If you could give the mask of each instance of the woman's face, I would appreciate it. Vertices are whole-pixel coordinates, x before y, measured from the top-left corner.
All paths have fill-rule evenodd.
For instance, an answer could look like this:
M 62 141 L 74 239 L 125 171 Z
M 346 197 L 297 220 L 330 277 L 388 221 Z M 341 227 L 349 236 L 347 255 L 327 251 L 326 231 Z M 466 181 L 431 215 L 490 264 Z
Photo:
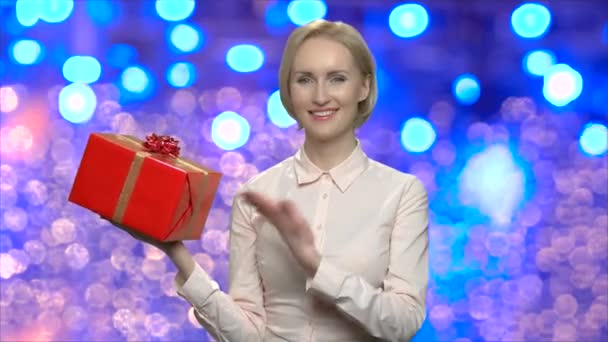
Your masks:
M 340 43 L 325 37 L 315 37 L 306 40 L 297 49 L 291 70 L 290 85 L 290 92 L 295 114 L 305 131 L 307 139 L 314 139 L 320 141 L 328 141 L 347 136 L 354 132 L 354 122 L 358 114 L 358 103 L 367 97 L 369 93 L 369 80 L 363 77 L 350 52 L 345 46 Z

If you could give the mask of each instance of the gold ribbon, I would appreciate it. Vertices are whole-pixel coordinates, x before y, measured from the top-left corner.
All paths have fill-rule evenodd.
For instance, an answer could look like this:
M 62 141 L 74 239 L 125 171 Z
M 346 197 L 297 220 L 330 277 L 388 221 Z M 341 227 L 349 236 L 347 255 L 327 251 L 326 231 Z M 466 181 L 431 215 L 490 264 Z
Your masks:
M 132 162 L 126 179 L 121 190 L 119 197 L 113 216 L 113 221 L 119 223 L 123 223 L 122 221 L 128 204 L 135 185 L 136 180 L 138 177 L 145 158 L 152 154 L 148 152 L 143 152 L 141 151 L 136 153 L 135 157 Z
M 130 166 L 127 177 L 119 195 L 119 197 L 112 219 L 115 222 L 121 224 L 137 179 L 141 171 L 144 159 L 148 157 L 154 157 L 156 153 L 140 150 L 143 148 L 142 142 L 132 136 L 108 134 L 100 134 L 110 140 L 118 140 L 129 145 L 135 149 L 140 149 L 136 153 L 134 158 Z M 187 176 L 189 196 L 189 204 L 176 223 L 171 228 L 166 237 L 171 235 L 187 216 L 188 211 L 192 212 L 191 218 L 195 218 L 201 215 L 201 206 L 205 197 L 205 191 L 208 181 L 208 171 L 193 163 L 181 158 L 170 157 L 172 161 L 179 167 L 185 167 L 203 173 L 200 191 L 193 202 L 193 191 L 190 177 Z M 185 229 L 185 236 L 190 236 L 191 232 L 196 228 L 195 224 L 196 220 L 192 219 Z M 154 158 L 160 161 L 166 161 L 159 158 Z

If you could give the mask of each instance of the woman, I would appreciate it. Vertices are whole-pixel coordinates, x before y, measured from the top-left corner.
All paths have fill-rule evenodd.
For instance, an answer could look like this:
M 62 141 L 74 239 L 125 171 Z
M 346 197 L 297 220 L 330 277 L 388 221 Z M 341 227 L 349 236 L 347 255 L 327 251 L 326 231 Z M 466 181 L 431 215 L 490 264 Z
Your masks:
M 195 261 L 181 242 L 163 244 L 137 237 L 164 250 L 179 270 L 174 284 L 178 294 L 194 306 L 197 319 L 218 341 L 365 341 L 376 340 L 405 341 L 415 335 L 425 318 L 425 298 L 428 281 L 428 203 L 425 189 L 418 179 L 367 158 L 354 132 L 369 118 L 376 101 L 377 91 L 374 60 L 364 40 L 354 28 L 344 23 L 319 20 L 296 29 L 289 37 L 280 68 L 280 92 L 283 105 L 305 133 L 305 143 L 295 155 L 251 179 L 235 198 L 232 210 L 230 244 L 230 289 L 228 294 L 222 292 L 217 285 Z

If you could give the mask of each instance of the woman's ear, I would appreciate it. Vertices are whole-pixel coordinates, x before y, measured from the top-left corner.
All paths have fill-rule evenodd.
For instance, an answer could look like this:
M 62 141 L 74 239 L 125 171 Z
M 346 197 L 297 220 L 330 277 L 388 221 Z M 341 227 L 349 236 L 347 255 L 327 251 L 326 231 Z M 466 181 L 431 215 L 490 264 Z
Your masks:
M 362 85 L 359 98 L 359 102 L 366 100 L 369 95 L 370 91 L 370 87 L 371 77 L 368 73 L 367 75 L 365 75 L 362 81 Z

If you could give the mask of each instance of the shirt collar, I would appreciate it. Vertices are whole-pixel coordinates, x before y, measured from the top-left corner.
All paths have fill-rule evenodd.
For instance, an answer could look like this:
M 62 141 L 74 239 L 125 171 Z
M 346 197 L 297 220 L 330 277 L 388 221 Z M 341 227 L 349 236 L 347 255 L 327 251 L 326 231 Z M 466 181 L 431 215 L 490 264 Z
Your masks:
M 299 185 L 315 182 L 318 179 L 325 173 L 328 173 L 332 180 L 339 188 L 341 192 L 345 192 L 355 179 L 366 170 L 369 164 L 369 160 L 367 156 L 363 151 L 359 140 L 357 139 L 355 148 L 348 158 L 327 172 L 325 172 L 312 163 L 306 154 L 303 147 L 298 150 L 294 157 L 294 168 L 297 180 Z

